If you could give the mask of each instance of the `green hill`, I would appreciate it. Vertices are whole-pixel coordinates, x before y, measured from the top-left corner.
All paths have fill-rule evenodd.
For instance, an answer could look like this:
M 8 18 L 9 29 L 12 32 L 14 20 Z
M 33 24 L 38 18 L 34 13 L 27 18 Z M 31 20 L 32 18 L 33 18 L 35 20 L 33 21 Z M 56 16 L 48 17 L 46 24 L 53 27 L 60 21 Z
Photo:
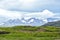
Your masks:
M 30 26 L 15 26 L 13 27 L 0 27 L 0 39 L 3 40 L 58 40 L 59 39 L 60 40 L 60 27 L 49 26 L 43 27 L 45 26 L 40 27 Z
M 56 21 L 54 22 L 49 22 L 41 26 L 53 26 L 60 27 L 60 21 Z

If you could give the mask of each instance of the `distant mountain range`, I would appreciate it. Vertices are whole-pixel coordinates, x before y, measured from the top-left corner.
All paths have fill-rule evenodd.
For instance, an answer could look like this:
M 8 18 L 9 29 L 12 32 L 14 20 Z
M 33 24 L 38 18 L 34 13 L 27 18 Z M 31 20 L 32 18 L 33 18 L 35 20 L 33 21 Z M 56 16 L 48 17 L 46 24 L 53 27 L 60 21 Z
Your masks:
M 54 22 L 49 22 L 41 26 L 53 26 L 60 27 L 60 21 L 56 21 Z
M 21 25 L 27 25 L 36 26 L 40 26 L 44 24 L 44 26 L 52 26 L 56 25 L 56 26 L 60 24 L 60 21 L 56 21 L 55 23 L 56 17 L 55 19 L 49 18 L 46 20 L 40 20 L 35 18 L 31 18 L 27 20 L 26 21 L 23 17 L 22 19 L 10 19 L 6 21 L 1 23 L 1 26 L 5 25 L 3 26 L 8 26 Z
M 0 26 L 10 26 L 21 25 L 25 25 L 38 26 L 44 25 L 44 24 L 53 22 L 58 21 L 60 20 L 60 16 L 59 16 L 56 14 L 48 10 L 44 10 L 41 12 L 30 13 L 24 12 L 13 12 L 5 10 L 0 9 Z
M 23 17 L 22 19 L 9 19 L 9 20 L 5 22 L 4 21 L 2 25 L 7 26 L 19 25 L 28 25 L 35 26 L 39 26 L 47 22 L 45 22 L 45 21 L 33 18 L 31 18 L 27 20 L 26 21 Z

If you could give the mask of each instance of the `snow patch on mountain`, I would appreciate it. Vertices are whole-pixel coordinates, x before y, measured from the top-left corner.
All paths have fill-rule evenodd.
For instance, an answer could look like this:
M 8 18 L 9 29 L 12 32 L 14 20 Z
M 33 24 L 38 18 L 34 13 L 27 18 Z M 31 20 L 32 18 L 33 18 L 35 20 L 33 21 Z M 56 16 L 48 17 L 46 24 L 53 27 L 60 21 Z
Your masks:
M 50 22 L 57 20 L 60 20 L 60 16 L 56 16 L 58 15 L 48 10 L 44 10 L 41 12 L 31 12 L 33 13 L 27 12 L 22 12 L 14 11 L 10 11 L 2 9 L 0 9 L 0 25 L 17 25 L 15 24 L 19 25 L 23 24 L 24 25 L 41 25 L 45 23 Z M 59 18 L 58 19 L 58 17 L 59 17 Z

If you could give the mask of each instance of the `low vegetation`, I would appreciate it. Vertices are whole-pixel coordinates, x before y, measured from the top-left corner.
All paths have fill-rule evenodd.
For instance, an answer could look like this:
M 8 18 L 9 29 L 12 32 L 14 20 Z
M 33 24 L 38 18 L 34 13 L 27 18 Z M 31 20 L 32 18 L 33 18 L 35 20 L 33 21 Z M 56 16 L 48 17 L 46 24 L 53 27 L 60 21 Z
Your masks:
M 60 27 L 48 26 L 42 27 L 44 26 L 39 27 L 35 26 L 37 27 L 33 26 L 15 26 L 11 27 L 0 27 L 0 40 L 60 40 Z

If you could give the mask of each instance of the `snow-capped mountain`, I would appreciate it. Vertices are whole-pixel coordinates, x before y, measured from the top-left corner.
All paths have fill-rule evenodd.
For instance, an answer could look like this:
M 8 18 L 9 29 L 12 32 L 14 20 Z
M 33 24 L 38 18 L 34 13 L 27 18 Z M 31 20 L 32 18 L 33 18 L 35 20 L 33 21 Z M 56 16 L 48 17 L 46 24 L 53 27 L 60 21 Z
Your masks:
M 45 10 L 41 12 L 30 13 L 26 12 L 18 12 L 12 11 L 14 12 L 5 10 L 0 9 L 0 25 L 2 26 L 6 26 L 19 25 L 26 25 L 39 26 L 44 24 L 48 22 L 56 21 L 60 20 L 60 16 L 57 16 L 56 13 L 50 12 L 49 10 Z
M 10 19 L 5 22 L 3 22 L 2 26 L 5 25 L 3 26 L 8 26 L 21 25 L 29 25 L 36 26 L 40 26 L 44 24 L 48 22 L 51 22 L 55 21 L 56 19 L 49 18 L 46 20 L 40 20 L 35 18 L 31 18 L 27 20 L 26 21 L 23 17 L 22 19 Z M 47 22 L 46 22 L 46 21 L 47 21 Z
M 2 25 L 7 26 L 19 25 L 30 25 L 35 26 L 39 26 L 47 22 L 45 22 L 45 21 L 33 18 L 31 18 L 27 20 L 26 20 L 22 18 L 21 20 L 19 19 L 11 19 L 5 22 L 4 21 Z
M 59 21 L 60 19 L 60 18 L 47 18 L 48 22 L 50 22 Z

